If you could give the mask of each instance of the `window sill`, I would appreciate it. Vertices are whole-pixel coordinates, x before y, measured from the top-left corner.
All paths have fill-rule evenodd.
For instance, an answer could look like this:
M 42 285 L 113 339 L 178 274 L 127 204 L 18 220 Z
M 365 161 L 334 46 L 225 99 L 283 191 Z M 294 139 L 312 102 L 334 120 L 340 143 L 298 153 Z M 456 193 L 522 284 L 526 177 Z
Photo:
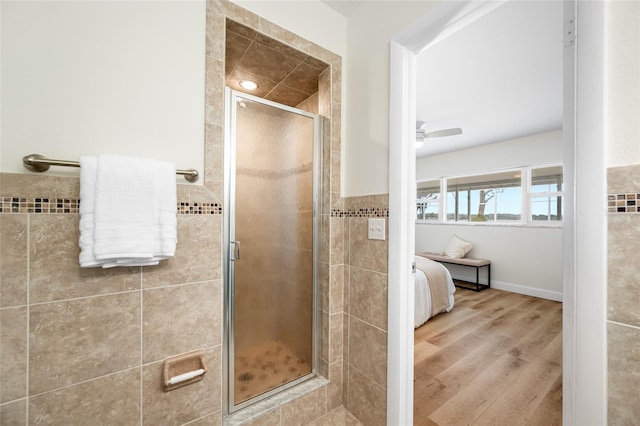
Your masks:
M 563 223 L 537 223 L 533 222 L 525 223 L 486 222 L 442 222 L 438 221 L 416 220 L 415 225 L 432 225 L 455 226 L 475 226 L 498 227 L 530 228 L 542 228 L 563 229 Z

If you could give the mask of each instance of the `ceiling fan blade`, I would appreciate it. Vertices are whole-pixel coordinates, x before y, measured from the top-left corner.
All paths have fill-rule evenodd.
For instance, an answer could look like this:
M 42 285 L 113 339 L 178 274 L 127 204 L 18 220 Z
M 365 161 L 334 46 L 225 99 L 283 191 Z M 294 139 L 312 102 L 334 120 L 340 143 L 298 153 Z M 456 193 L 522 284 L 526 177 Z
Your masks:
M 462 134 L 462 129 L 460 128 L 450 128 L 448 129 L 444 129 L 425 133 L 424 137 L 427 138 L 441 137 L 448 136 L 458 135 Z

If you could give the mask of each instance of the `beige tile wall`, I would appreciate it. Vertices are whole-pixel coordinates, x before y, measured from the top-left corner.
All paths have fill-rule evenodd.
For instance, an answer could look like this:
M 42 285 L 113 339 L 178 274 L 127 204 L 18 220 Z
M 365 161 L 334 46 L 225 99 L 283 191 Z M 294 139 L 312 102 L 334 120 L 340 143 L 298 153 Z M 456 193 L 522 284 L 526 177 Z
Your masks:
M 78 264 L 78 213 L 41 213 L 24 208 L 14 213 L 10 199 L 0 214 L 0 417 L 1 425 L 48 424 L 82 425 L 93 424 L 151 425 L 162 424 L 222 424 L 222 241 L 223 157 L 224 21 L 227 16 L 332 65 L 320 78 L 319 107 L 321 115 L 334 118 L 324 120 L 325 139 L 323 145 L 322 248 L 321 252 L 323 329 L 321 373 L 329 379 L 327 386 L 305 390 L 297 401 L 278 403 L 279 424 L 305 424 L 344 403 L 343 386 L 350 374 L 344 362 L 348 325 L 344 295 L 349 270 L 347 242 L 348 226 L 345 217 L 331 217 L 330 210 L 344 208 L 340 193 L 340 113 L 341 58 L 250 13 L 228 1 L 216 0 L 207 2 L 205 153 L 204 185 L 178 185 L 178 200 L 183 203 L 178 220 L 178 247 L 175 257 L 152 268 L 79 269 Z M 77 202 L 79 191 L 78 179 L 39 175 L 0 175 L 0 197 L 67 199 Z M 209 370 L 203 381 L 167 393 L 161 392 L 161 362 L 165 357 L 198 349 L 204 349 Z M 350 375 L 362 374 L 361 383 L 369 378 L 354 368 Z M 370 398 L 379 410 L 385 406 Z M 188 214 L 200 211 L 216 214 Z M 361 387 L 364 396 L 372 392 Z
M 610 425 L 636 424 L 640 416 L 640 399 L 637 394 L 640 387 L 640 312 L 639 308 L 640 294 L 640 208 L 640 165 L 609 168 L 607 177 L 608 183 L 609 212 L 608 219 L 608 355 L 608 421 Z
M 388 246 L 388 234 L 384 241 L 368 239 L 368 218 L 373 217 L 388 218 L 388 195 L 383 195 L 348 198 L 344 200 L 344 209 L 333 213 L 344 217 L 331 219 L 344 221 L 345 258 L 344 315 L 344 367 L 343 371 L 345 407 L 362 423 L 368 425 L 386 425 L 387 312 Z
M 222 291 L 220 271 L 221 257 L 221 214 L 178 215 L 178 246 L 175 257 L 158 267 L 141 268 L 83 269 L 78 266 L 78 213 L 11 212 L 3 208 L 0 218 L 1 262 L 0 301 L 0 415 L 3 425 L 44 424 L 158 424 L 157 419 L 169 419 L 169 424 L 179 424 L 221 411 L 221 323 Z M 202 348 L 208 354 L 209 372 L 202 382 L 168 393 L 162 393 L 160 368 L 165 357 Z M 33 176 L 1 174 L 0 196 L 17 197 L 77 198 L 77 179 L 62 179 L 43 175 Z M 185 185 L 179 192 L 185 204 L 189 205 L 189 187 Z M 185 398 L 194 402 L 184 405 Z

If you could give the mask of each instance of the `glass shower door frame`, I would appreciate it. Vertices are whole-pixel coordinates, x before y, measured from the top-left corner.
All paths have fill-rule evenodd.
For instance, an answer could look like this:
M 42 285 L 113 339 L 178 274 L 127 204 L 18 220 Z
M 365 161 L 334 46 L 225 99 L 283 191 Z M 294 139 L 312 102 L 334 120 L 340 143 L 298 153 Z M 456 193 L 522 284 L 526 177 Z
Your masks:
M 316 376 L 319 357 L 319 312 L 318 303 L 320 299 L 318 295 L 319 223 L 320 184 L 322 134 L 322 122 L 319 114 L 314 114 L 233 90 L 227 87 L 225 91 L 225 127 L 224 152 L 223 244 L 224 294 L 223 347 L 223 414 L 230 414 Z M 311 373 L 238 404 L 234 400 L 234 382 L 232 375 L 235 371 L 234 337 L 235 263 L 234 257 L 238 248 L 235 244 L 235 232 L 236 150 L 236 130 L 237 106 L 240 99 L 247 100 L 276 108 L 313 119 L 313 269 L 312 360 Z

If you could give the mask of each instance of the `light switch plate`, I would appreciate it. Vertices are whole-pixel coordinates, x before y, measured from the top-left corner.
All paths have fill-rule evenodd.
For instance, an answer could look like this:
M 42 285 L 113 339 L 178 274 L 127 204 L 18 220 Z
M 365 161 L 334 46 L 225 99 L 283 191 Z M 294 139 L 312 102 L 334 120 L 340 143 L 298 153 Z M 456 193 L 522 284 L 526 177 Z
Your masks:
M 373 240 L 385 240 L 385 219 L 368 219 L 368 239 Z

